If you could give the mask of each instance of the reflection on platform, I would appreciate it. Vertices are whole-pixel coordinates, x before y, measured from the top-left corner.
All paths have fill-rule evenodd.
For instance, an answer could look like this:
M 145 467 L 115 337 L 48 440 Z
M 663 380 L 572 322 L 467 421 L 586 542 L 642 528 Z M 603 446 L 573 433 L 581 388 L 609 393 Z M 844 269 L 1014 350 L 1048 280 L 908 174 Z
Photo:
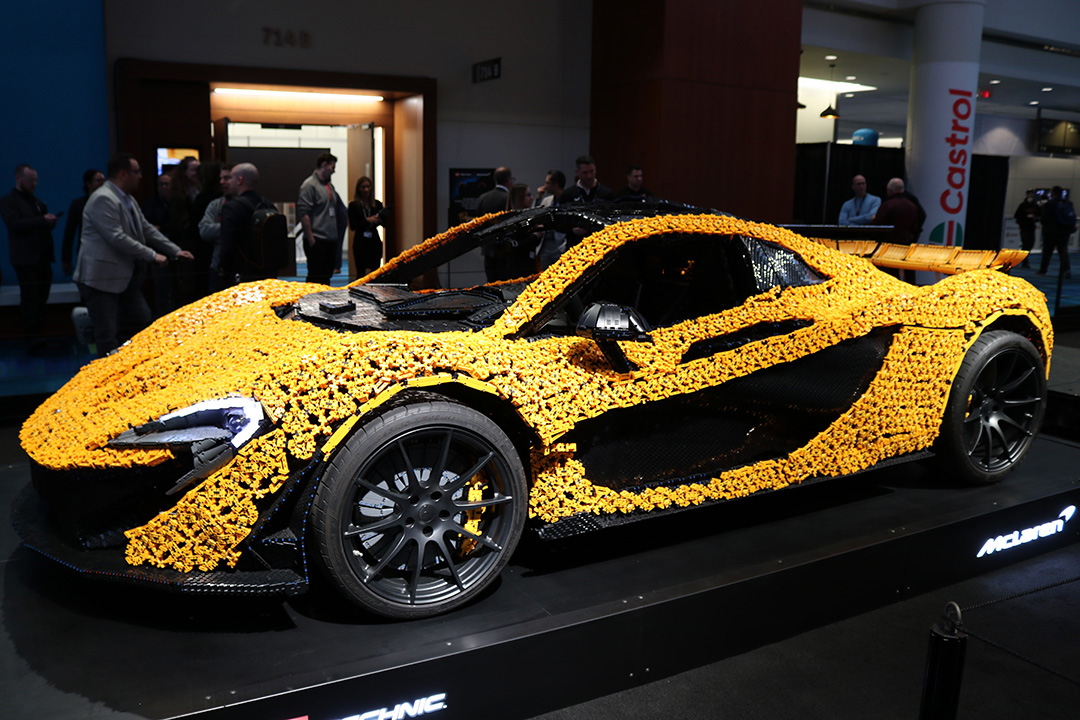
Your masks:
M 96 357 L 96 348 L 78 340 L 71 315 L 78 298 L 72 283 L 54 284 L 51 294 L 45 324 L 39 337 L 30 339 L 17 336 L 18 318 L 18 287 L 4 286 L 0 306 L 4 312 L 4 322 L 9 326 L 6 331 L 0 330 L 0 397 L 51 394 L 60 388 L 84 366 Z M 286 281 L 297 282 L 305 281 L 306 263 L 297 263 L 297 276 L 279 278 Z M 341 287 L 350 281 L 345 273 L 332 275 L 330 286 Z
M 1041 253 L 1033 252 L 1029 257 L 1029 267 L 1018 267 L 1013 269 L 1010 274 L 1028 281 L 1040 290 L 1046 295 L 1049 311 L 1056 316 L 1060 312 L 1080 312 L 1080 267 L 1076 268 L 1077 272 L 1074 278 L 1059 277 L 1060 269 L 1059 255 L 1054 254 L 1045 275 L 1037 275 L 1041 260 Z M 1076 263 L 1076 256 L 1070 258 L 1071 264 Z M 1059 298 L 1058 291 L 1059 279 L 1061 286 L 1061 293 Z

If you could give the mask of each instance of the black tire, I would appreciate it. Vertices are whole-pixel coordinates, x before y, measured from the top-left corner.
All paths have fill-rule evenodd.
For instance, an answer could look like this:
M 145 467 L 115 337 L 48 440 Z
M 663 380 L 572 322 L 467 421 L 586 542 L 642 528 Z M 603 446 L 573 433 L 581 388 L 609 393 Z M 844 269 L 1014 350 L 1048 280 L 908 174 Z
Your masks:
M 954 380 L 944 416 L 936 450 L 943 468 L 972 484 L 991 484 L 1000 480 L 1020 462 L 1032 445 L 1042 423 L 1047 397 L 1045 365 L 1040 354 L 1028 339 L 1010 331 L 989 331 L 980 336 L 968 351 Z
M 514 445 L 494 422 L 482 414 L 450 401 L 416 402 L 395 408 L 359 428 L 335 454 L 315 494 L 311 517 L 317 559 L 329 577 L 349 600 L 381 616 L 400 619 L 426 617 L 446 612 L 472 600 L 496 579 L 512 554 L 525 524 L 528 500 L 525 473 Z

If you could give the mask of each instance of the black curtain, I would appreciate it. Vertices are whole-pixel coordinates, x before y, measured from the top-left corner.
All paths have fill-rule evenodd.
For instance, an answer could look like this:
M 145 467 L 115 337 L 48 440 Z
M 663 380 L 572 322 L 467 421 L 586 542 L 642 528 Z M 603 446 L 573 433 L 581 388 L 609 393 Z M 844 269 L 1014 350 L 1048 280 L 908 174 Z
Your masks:
M 1008 178 L 1009 158 L 1004 156 L 972 155 L 968 196 L 967 218 L 963 242 L 964 248 L 996 250 L 1000 249 Z
M 793 223 L 800 225 L 814 225 L 823 224 L 823 215 L 825 188 L 824 180 L 827 176 L 830 143 L 808 143 L 796 145 L 795 184 L 793 211 Z
M 889 148 L 849 145 L 832 145 L 827 198 L 825 204 L 826 222 L 833 224 L 837 222 L 841 207 L 853 194 L 851 188 L 852 178 L 856 175 L 863 175 L 867 180 L 867 193 L 875 195 L 884 200 L 887 196 L 886 187 L 889 180 L 895 177 L 904 178 L 904 150 L 897 148 Z
M 797 144 L 796 161 L 796 181 L 794 222 L 805 224 L 836 224 L 841 206 L 852 197 L 851 182 L 854 175 L 864 175 L 867 180 L 869 193 L 885 199 L 887 181 L 894 177 L 904 178 L 904 153 L 903 149 L 823 143 Z
M 796 159 L 796 183 L 793 221 L 797 225 L 836 224 L 841 206 L 852 196 L 851 179 L 859 173 L 867 178 L 868 192 L 885 199 L 887 181 L 895 176 L 906 179 L 903 149 L 821 143 L 797 144 Z M 1008 176 L 1009 158 L 1002 156 L 972 155 L 968 195 L 968 208 L 963 245 L 972 249 L 1000 249 Z M 927 242 L 931 228 L 925 228 L 920 241 Z M 925 208 L 936 199 L 919 197 Z

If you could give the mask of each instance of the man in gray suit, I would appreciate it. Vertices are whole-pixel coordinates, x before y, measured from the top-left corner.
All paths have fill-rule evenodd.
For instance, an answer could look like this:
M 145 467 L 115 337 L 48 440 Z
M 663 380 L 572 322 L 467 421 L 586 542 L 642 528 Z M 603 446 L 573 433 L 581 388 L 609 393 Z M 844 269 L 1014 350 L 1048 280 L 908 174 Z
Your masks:
M 122 322 L 126 334 L 133 334 L 150 324 L 151 316 L 142 288 L 147 262 L 166 265 L 170 260 L 193 259 L 193 255 L 175 245 L 146 220 L 131 194 L 138 189 L 142 172 L 137 161 L 130 154 L 120 153 L 111 158 L 107 167 L 107 182 L 87 200 L 84 210 L 82 245 L 73 277 L 91 318 L 98 352 L 103 355 L 118 347 L 118 333 Z

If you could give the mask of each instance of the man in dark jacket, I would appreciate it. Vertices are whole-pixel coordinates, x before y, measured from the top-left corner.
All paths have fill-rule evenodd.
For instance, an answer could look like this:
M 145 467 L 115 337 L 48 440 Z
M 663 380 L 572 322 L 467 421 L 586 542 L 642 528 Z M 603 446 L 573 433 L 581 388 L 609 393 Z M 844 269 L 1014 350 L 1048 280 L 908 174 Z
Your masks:
M 892 225 L 893 229 L 889 237 L 891 243 L 910 245 L 915 241 L 918 227 L 918 208 L 905 196 L 904 183 L 900 178 L 892 178 L 887 185 L 887 197 L 878 210 L 872 220 L 872 225 Z
M 903 196 L 915 206 L 917 214 L 917 220 L 913 232 L 913 238 L 912 242 L 918 242 L 926 220 L 927 214 L 921 204 L 917 197 L 905 189 Z
M 486 278 L 488 282 L 508 280 L 520 276 L 514 270 L 520 266 L 523 258 L 528 260 L 528 249 L 512 238 L 492 238 L 486 242 L 482 248 Z M 481 195 L 478 199 L 475 215 L 479 217 L 487 214 L 501 212 L 507 209 L 510 188 L 514 180 L 511 169 L 501 165 L 493 174 L 495 187 Z
M 24 336 L 28 338 L 40 334 L 44 323 L 44 314 L 51 287 L 54 250 L 52 231 L 57 221 L 57 216 L 49 213 L 46 205 L 34 195 L 38 178 L 37 173 L 30 165 L 20 164 L 15 168 L 15 188 L 0 200 L 0 214 L 8 232 L 10 261 L 15 270 L 20 288 L 20 318 Z
M 920 226 L 919 209 L 906 195 L 903 181 L 899 178 L 892 178 L 887 185 L 887 197 L 871 220 L 871 225 L 893 225 L 888 242 L 904 245 L 910 245 L 916 241 Z M 899 273 L 902 279 L 912 284 L 917 284 L 915 271 L 906 270 Z
M 507 209 L 509 189 L 514 180 L 511 169 L 507 167 L 499 167 L 494 172 L 493 176 L 495 187 L 479 196 L 477 203 L 476 213 L 477 217 L 487 214 L 501 212 Z
M 1035 232 L 1040 213 L 1040 207 L 1036 201 L 1034 192 L 1029 190 L 1024 199 L 1017 208 L 1014 215 L 1020 234 L 1022 249 L 1030 253 L 1035 244 Z M 1029 260 L 1026 256 L 1020 266 L 1029 268 Z
M 278 268 L 266 268 L 255 265 L 250 258 L 245 256 L 245 251 L 250 251 L 249 242 L 252 232 L 252 222 L 256 209 L 273 205 L 255 191 L 260 177 L 257 169 L 252 163 L 242 163 L 233 167 L 229 189 L 235 194 L 235 200 L 224 203 L 221 210 L 220 231 L 221 256 L 220 260 L 221 288 L 229 287 L 236 283 L 276 277 Z
M 643 169 L 641 165 L 636 164 L 632 164 L 628 166 L 626 178 L 626 187 L 614 194 L 616 199 L 629 198 L 642 199 L 653 196 L 653 193 L 643 186 Z
M 1071 272 L 1068 251 L 1069 236 L 1077 230 L 1077 219 L 1072 203 L 1064 198 L 1064 189 L 1060 186 L 1054 186 L 1051 191 L 1051 199 L 1043 206 L 1041 217 L 1043 240 L 1042 256 L 1038 275 L 1045 275 L 1055 250 L 1059 253 L 1061 260 L 1061 270 L 1065 278 L 1071 278 Z
M 64 274 L 71 275 L 74 269 L 73 258 L 77 249 L 78 236 L 81 232 L 83 211 L 90 195 L 105 183 L 105 174 L 96 169 L 92 168 L 85 171 L 83 175 L 83 186 L 84 194 L 74 200 L 70 203 L 61 246 L 62 266 Z
M 567 204 L 581 202 L 611 201 L 615 199 L 614 193 L 607 187 L 599 183 L 597 176 L 597 170 L 595 161 L 590 155 L 582 155 L 575 160 L 575 167 L 576 183 L 565 191 L 560 199 L 560 204 Z

